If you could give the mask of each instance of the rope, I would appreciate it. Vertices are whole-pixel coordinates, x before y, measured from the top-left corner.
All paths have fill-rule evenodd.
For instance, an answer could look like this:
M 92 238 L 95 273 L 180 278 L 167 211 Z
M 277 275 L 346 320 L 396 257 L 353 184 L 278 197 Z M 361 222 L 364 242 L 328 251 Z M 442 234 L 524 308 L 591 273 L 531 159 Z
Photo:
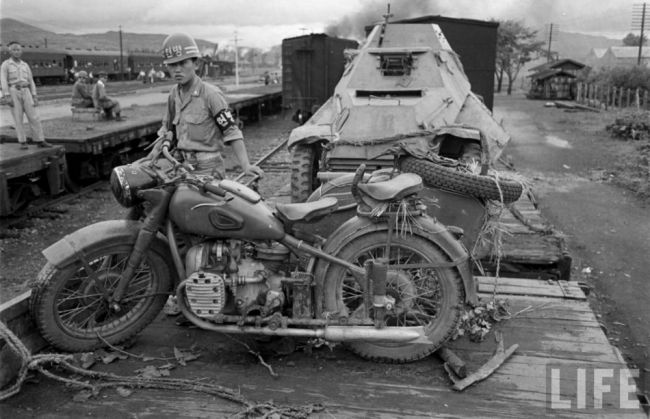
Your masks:
M 257 403 L 251 402 L 243 395 L 231 389 L 217 384 L 200 382 L 202 380 L 154 377 L 150 378 L 134 376 L 121 376 L 111 373 L 87 370 L 72 364 L 73 355 L 52 353 L 32 355 L 29 350 L 16 335 L 11 332 L 4 323 L 0 321 L 0 338 L 4 339 L 9 347 L 21 358 L 21 367 L 14 384 L 0 392 L 0 401 L 6 400 L 19 392 L 28 372 L 34 370 L 54 380 L 62 382 L 72 386 L 90 390 L 96 396 L 102 388 L 115 387 L 122 387 L 173 390 L 179 390 L 199 392 L 219 397 L 243 406 L 244 410 L 236 414 L 236 417 L 253 417 L 308 418 L 312 413 L 324 411 L 324 407 L 317 403 L 300 406 L 277 406 L 271 402 Z M 97 380 L 105 381 L 92 383 L 69 378 L 58 375 L 46 369 L 48 365 L 58 366 L 72 374 Z

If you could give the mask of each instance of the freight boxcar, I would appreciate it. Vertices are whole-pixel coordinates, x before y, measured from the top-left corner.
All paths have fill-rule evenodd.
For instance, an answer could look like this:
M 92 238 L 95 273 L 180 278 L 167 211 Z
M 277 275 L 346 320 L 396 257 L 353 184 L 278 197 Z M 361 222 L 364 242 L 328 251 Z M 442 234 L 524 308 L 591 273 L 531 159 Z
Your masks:
M 312 112 L 320 107 L 332 94 L 337 83 L 343 73 L 345 64 L 344 49 L 357 49 L 358 43 L 353 40 L 331 37 L 324 34 L 312 34 L 284 39 L 282 43 L 282 67 L 283 106 L 293 109 L 300 123 L 306 121 Z

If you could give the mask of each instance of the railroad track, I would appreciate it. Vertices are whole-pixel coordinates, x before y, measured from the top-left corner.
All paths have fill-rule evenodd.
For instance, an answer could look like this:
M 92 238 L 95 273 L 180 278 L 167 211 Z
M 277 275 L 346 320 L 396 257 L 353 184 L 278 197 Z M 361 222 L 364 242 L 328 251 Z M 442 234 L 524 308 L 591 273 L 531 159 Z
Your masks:
M 76 191 L 63 194 L 54 198 L 32 201 L 26 209 L 9 217 L 0 218 L 0 238 L 9 237 L 15 235 L 10 230 L 25 224 L 30 218 L 55 218 L 57 213 L 61 212 L 57 207 L 72 201 L 86 194 L 94 191 L 108 185 L 108 181 L 104 180 L 100 180 L 89 185 L 83 187 Z
M 68 192 L 53 198 L 32 201 L 26 209 L 9 217 L 0 218 L 0 238 L 12 237 L 20 234 L 16 230 L 26 223 L 30 218 L 56 218 L 56 214 L 61 212 L 60 206 L 97 190 L 102 189 L 108 186 L 108 180 L 99 180 L 76 191 Z M 259 150 L 251 156 L 255 164 L 263 168 L 265 172 L 270 174 L 286 173 L 291 170 L 289 160 L 271 161 L 274 156 L 286 146 L 287 139 L 283 139 L 275 144 L 269 145 Z M 243 181 L 244 175 L 231 171 L 227 171 L 228 177 Z

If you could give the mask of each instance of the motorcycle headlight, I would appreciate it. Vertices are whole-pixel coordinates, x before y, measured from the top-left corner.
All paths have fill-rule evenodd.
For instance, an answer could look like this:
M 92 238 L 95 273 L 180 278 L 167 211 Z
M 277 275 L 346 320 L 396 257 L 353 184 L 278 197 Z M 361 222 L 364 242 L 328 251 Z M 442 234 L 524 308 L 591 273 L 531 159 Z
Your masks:
M 138 204 L 142 200 L 137 196 L 138 191 L 154 187 L 158 184 L 157 179 L 145 171 L 141 166 L 137 165 L 124 165 L 115 167 L 112 171 L 110 178 L 110 184 L 112 192 L 116 200 L 124 207 L 129 208 Z

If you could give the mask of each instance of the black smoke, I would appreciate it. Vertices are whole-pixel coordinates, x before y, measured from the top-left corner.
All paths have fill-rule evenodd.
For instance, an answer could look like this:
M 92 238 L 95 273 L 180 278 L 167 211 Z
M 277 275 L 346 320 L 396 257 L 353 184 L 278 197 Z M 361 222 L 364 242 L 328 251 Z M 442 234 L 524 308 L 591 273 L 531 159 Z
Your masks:
M 327 35 L 335 37 L 354 39 L 361 42 L 365 37 L 365 27 L 371 25 L 384 21 L 384 15 L 386 15 L 388 10 L 388 5 L 390 2 L 390 12 L 393 16 L 389 17 L 390 21 L 440 13 L 434 2 L 429 0 L 394 0 L 390 1 L 382 0 L 364 1 L 364 6 L 359 12 L 344 17 L 340 20 L 329 25 L 325 31 Z

